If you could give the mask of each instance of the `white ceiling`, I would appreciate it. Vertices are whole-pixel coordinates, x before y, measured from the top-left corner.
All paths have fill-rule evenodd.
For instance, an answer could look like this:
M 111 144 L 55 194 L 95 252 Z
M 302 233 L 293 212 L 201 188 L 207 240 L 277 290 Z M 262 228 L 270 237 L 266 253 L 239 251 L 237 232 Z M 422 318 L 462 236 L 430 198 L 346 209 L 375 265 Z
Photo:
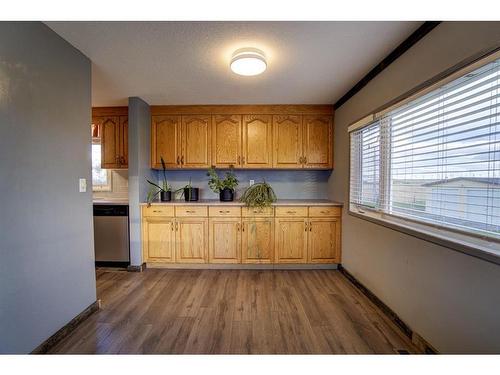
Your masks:
M 92 105 L 97 106 L 127 105 L 127 97 L 138 96 L 153 105 L 168 104 L 332 104 L 344 94 L 371 69 L 417 28 L 422 22 L 47 22 L 47 25 L 81 51 L 92 60 Z M 237 76 L 228 69 L 232 51 L 243 47 L 254 47 L 263 50 L 267 54 L 268 68 L 264 74 L 254 77 Z

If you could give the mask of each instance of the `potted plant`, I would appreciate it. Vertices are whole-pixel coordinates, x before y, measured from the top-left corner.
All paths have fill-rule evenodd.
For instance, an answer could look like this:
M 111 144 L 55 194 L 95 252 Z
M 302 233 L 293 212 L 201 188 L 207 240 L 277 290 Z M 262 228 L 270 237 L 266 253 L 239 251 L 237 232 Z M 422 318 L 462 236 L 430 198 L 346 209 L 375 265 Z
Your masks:
M 234 201 L 234 193 L 235 189 L 239 182 L 236 177 L 232 169 L 226 173 L 225 179 L 221 179 L 217 173 L 214 166 L 213 166 L 208 170 L 207 174 L 210 178 L 208 182 L 208 185 L 213 192 L 219 193 L 220 201 Z
M 277 200 L 276 194 L 270 185 L 264 181 L 263 182 L 257 183 L 247 188 L 240 199 L 247 207 L 259 207 L 261 208 L 269 206 Z
M 193 201 L 198 201 L 199 199 L 199 188 L 193 188 L 191 183 L 191 179 L 190 179 L 188 184 L 183 187 L 182 187 L 175 191 L 175 193 L 177 193 L 181 192 L 181 198 L 183 195 L 186 202 Z
M 170 185 L 166 177 L 166 167 L 163 157 L 161 159 L 163 178 L 161 185 L 155 183 L 148 179 L 146 180 L 151 186 L 147 196 L 147 202 L 149 206 L 153 200 L 160 194 L 160 201 L 171 201 L 171 194 L 172 190 Z

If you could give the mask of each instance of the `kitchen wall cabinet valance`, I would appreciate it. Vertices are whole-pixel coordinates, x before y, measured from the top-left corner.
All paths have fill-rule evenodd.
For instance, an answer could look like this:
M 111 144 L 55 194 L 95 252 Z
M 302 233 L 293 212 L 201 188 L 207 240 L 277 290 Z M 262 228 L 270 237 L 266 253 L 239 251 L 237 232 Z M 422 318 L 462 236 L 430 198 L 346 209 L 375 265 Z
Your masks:
M 98 126 L 101 139 L 101 167 L 104 169 L 124 169 L 128 168 L 128 107 L 94 107 L 92 110 L 92 124 Z
M 228 168 L 232 166 L 237 169 L 301 169 L 305 168 L 316 169 L 331 169 L 333 165 L 333 107 L 324 105 L 245 105 L 223 106 L 151 106 L 152 119 L 151 146 L 151 167 L 157 169 L 161 168 L 161 157 L 165 160 L 168 169 L 204 169 L 214 165 L 219 168 Z

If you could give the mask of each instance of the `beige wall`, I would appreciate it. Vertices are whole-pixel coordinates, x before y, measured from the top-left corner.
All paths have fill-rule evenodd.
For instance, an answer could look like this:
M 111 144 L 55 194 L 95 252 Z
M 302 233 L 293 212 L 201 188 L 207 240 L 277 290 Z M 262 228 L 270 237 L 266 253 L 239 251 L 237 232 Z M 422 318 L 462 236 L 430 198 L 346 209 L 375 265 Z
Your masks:
M 426 339 L 441 352 L 460 353 L 500 353 L 500 266 L 454 251 L 354 217 L 347 214 L 349 152 L 348 125 L 357 119 L 471 55 L 500 42 L 500 22 L 445 22 L 440 25 L 392 64 L 338 110 L 335 116 L 335 170 L 329 181 L 330 198 L 346 203 L 343 220 L 343 265 L 403 319 L 414 330 Z
M 128 169 L 122 169 L 120 170 L 111 170 L 112 182 L 112 191 L 93 191 L 93 197 L 94 199 L 98 198 L 103 199 L 117 200 L 121 200 L 128 201 Z

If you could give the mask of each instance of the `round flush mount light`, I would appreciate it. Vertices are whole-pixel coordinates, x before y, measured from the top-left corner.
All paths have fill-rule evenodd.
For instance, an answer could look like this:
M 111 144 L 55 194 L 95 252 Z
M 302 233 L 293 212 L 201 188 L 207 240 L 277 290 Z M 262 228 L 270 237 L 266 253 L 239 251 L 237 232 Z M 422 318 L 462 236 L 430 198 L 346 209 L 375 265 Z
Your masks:
M 267 66 L 265 56 L 263 52 L 257 49 L 253 48 L 243 48 L 237 50 L 233 53 L 230 65 L 232 71 L 237 74 L 245 76 L 253 76 L 258 75 L 262 73 L 266 70 Z

